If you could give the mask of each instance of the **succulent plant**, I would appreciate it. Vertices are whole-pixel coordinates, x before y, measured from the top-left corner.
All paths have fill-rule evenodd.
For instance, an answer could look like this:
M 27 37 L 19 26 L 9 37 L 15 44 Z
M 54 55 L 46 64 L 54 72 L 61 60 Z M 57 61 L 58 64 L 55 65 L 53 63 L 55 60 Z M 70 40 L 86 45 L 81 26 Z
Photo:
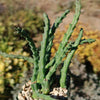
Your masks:
M 79 45 L 83 44 L 84 43 L 91 43 L 95 41 L 94 39 L 82 39 L 83 33 L 83 29 L 80 29 L 80 32 L 76 40 L 68 43 L 69 40 L 78 21 L 80 15 L 81 9 L 81 7 L 80 0 L 76 0 L 76 11 L 72 22 L 69 27 L 67 31 L 64 35 L 64 37 L 59 46 L 58 50 L 55 55 L 54 58 L 50 59 L 51 50 L 53 43 L 54 34 L 59 25 L 69 12 L 69 10 L 67 10 L 60 16 L 62 17 L 58 17 L 52 27 L 50 27 L 50 21 L 47 14 L 44 14 L 44 25 L 45 23 L 44 30 L 43 39 L 41 43 L 41 47 L 40 52 L 36 47 L 32 39 L 31 37 L 30 39 L 29 33 L 28 31 L 24 29 L 19 27 L 16 29 L 18 33 L 28 41 L 30 48 L 32 52 L 32 57 L 28 57 L 12 55 L 9 55 L 2 52 L 0 52 L 1 55 L 7 57 L 16 58 L 20 59 L 21 58 L 28 61 L 28 62 L 32 62 L 34 65 L 33 73 L 31 79 L 32 84 L 31 86 L 33 93 L 32 97 L 35 99 L 39 99 L 39 98 L 47 100 L 56 100 L 51 97 L 47 95 L 50 91 L 50 89 L 53 83 L 53 76 L 56 71 L 57 68 L 62 61 L 62 60 L 65 56 L 66 52 L 68 53 L 67 57 L 63 63 L 65 63 L 64 64 L 61 69 L 61 76 L 59 81 L 61 89 L 62 88 L 67 88 L 66 83 L 67 74 L 68 68 L 70 64 L 72 58 Z

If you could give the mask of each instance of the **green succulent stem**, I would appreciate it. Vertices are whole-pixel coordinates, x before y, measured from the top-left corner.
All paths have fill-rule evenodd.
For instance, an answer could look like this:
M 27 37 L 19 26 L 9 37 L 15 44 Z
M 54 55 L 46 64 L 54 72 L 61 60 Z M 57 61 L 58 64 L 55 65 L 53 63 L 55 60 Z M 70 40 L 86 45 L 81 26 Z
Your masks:
M 67 45 L 67 48 L 66 46 L 64 50 L 63 59 L 66 55 L 65 54 L 71 49 L 74 47 L 74 43 L 76 42 L 71 42 Z M 80 44 L 78 45 L 82 45 L 82 44 L 95 42 L 95 39 L 81 39 Z M 53 65 L 55 61 L 55 57 L 51 59 L 51 61 L 44 67 L 47 69 L 53 66 Z
M 67 10 L 60 16 L 62 17 L 58 17 L 52 27 L 49 32 L 49 36 L 50 34 L 52 36 L 55 32 L 58 27 L 62 21 L 70 11 L 68 10 Z
M 82 39 L 80 43 L 81 45 L 85 43 L 91 43 L 97 41 L 94 39 Z
M 22 36 L 23 37 L 28 41 L 30 47 L 33 54 L 32 57 L 33 57 L 33 61 L 34 65 L 33 74 L 31 78 L 32 83 L 33 82 L 36 81 L 37 77 L 38 72 L 37 74 L 38 70 L 38 60 L 39 58 L 37 48 L 36 48 L 34 43 L 32 39 L 32 38 L 29 37 L 29 32 L 26 31 L 26 30 L 19 28 L 17 28 L 18 34 L 19 32 Z M 36 91 L 37 89 L 37 84 L 33 84 L 35 85 L 32 85 Z
M 78 21 L 80 15 L 81 9 L 80 1 L 78 0 L 76 0 L 76 11 L 73 19 L 72 24 L 71 23 L 66 33 L 65 34 L 63 39 L 62 42 L 61 42 L 57 52 L 56 53 L 55 58 L 56 60 L 54 64 L 46 76 L 46 79 L 49 80 L 50 80 L 51 77 L 56 70 L 57 67 L 60 63 L 62 59 L 64 51 L 65 46 L 67 45 L 68 41 L 71 36 L 74 29 Z
M 45 69 L 47 69 L 53 65 L 55 61 L 55 58 L 51 58 L 53 59 L 45 66 Z
M 80 0 L 76 0 L 76 8 L 74 17 L 71 24 L 70 24 L 68 29 L 66 33 L 65 32 L 64 37 L 61 43 L 60 44 L 59 48 L 58 49 L 57 55 L 60 54 L 58 53 L 62 51 L 62 48 L 63 50 L 66 45 L 67 45 L 68 41 L 72 34 L 74 29 L 75 29 L 77 22 L 78 22 L 81 11 L 81 7 Z
M 39 100 L 40 98 L 44 100 L 57 100 L 55 99 L 54 99 L 47 95 L 41 94 L 37 92 L 36 92 L 34 93 L 33 93 L 32 97 L 35 99 Z
M 30 63 L 33 63 L 33 58 L 29 57 L 21 56 L 23 55 L 18 55 L 8 54 L 1 51 L 0 50 L 0 55 L 6 58 L 12 58 L 21 59 L 25 60 Z
M 41 50 L 39 55 L 40 57 L 39 64 L 39 68 L 37 80 L 38 83 L 41 83 L 41 84 L 43 88 L 43 84 L 42 83 L 44 79 L 45 77 L 45 65 L 46 59 L 45 58 L 47 45 L 48 37 L 50 26 L 50 22 L 48 17 L 47 14 L 44 14 L 44 21 L 45 25 L 44 29 L 43 40 L 41 43 Z
M 57 18 L 53 25 L 49 31 L 49 36 L 48 40 L 47 53 L 48 53 L 47 58 L 47 60 L 48 58 L 47 63 L 50 61 L 51 49 L 53 44 L 54 34 L 56 30 L 60 24 L 66 16 L 70 11 L 68 10 L 66 10 L 61 16 Z
M 62 88 L 66 88 L 66 77 L 68 69 L 69 66 L 72 58 L 75 52 L 78 47 L 78 46 L 80 43 L 83 33 L 83 28 L 82 30 L 81 28 L 80 33 L 73 46 L 73 50 L 72 48 L 71 50 L 68 54 L 66 60 L 64 61 L 64 65 L 61 70 L 61 76 L 60 81 L 60 85 Z

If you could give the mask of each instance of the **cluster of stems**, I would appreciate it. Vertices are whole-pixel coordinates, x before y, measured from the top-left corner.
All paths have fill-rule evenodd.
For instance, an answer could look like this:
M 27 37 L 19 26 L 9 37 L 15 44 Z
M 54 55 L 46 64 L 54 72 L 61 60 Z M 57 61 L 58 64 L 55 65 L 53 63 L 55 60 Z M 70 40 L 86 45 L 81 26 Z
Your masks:
M 64 35 L 62 42 L 61 42 L 57 52 L 56 52 L 55 56 L 51 59 L 50 58 L 51 50 L 53 43 L 54 34 L 59 25 L 69 12 L 69 10 L 67 10 L 60 16 L 62 17 L 58 17 L 52 27 L 50 27 L 50 21 L 47 14 L 44 14 L 44 23 L 45 25 L 44 30 L 43 39 L 41 43 L 41 48 L 39 52 L 38 50 L 40 49 L 37 49 L 33 41 L 29 36 L 28 32 L 27 31 L 23 29 L 18 27 L 17 30 L 17 32 L 21 34 L 28 42 L 32 52 L 32 57 L 26 57 L 19 55 L 11 55 L 4 53 L 0 51 L 0 55 L 4 56 L 5 57 L 15 58 L 27 60 L 29 62 L 33 63 L 34 65 L 33 73 L 32 76 L 31 80 L 33 84 L 31 85 L 33 92 L 33 98 L 39 99 L 40 98 L 47 100 L 56 100 L 52 98 L 51 97 L 46 95 L 47 94 L 50 92 L 50 88 L 53 83 L 51 80 L 53 80 L 52 77 L 54 73 L 55 73 L 58 66 L 62 63 L 62 59 L 65 57 L 66 53 L 68 53 L 68 54 L 65 61 L 63 63 L 64 63 L 61 70 L 61 76 L 59 81 L 60 85 L 60 87 L 64 88 L 68 88 L 66 86 L 66 80 L 69 64 L 70 66 L 71 60 L 72 58 L 79 45 L 83 44 L 84 43 L 91 43 L 95 41 L 96 40 L 90 39 L 82 39 L 83 33 L 83 29 L 80 29 L 80 33 L 75 42 L 69 42 L 69 40 L 77 23 L 78 22 L 81 10 L 81 7 L 80 0 L 76 0 L 76 8 L 74 17 L 72 22 L 69 26 L 68 30 L 67 31 Z

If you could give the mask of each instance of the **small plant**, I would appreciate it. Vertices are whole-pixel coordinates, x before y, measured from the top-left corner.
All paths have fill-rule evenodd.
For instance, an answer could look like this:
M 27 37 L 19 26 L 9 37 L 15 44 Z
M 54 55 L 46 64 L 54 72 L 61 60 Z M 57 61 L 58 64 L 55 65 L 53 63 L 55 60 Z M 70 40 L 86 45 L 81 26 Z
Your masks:
M 79 18 L 81 10 L 80 0 L 76 0 L 76 11 L 72 22 L 69 27 L 67 31 L 64 35 L 64 37 L 59 46 L 58 50 L 55 55 L 52 59 L 50 59 L 51 51 L 51 50 L 53 43 L 54 34 L 59 25 L 69 12 L 69 10 L 66 10 L 62 16 L 57 18 L 55 22 L 51 28 L 50 25 L 50 21 L 47 15 L 48 14 L 44 14 L 44 21 L 45 25 L 44 30 L 43 39 L 41 43 L 41 48 L 39 52 L 39 49 L 35 47 L 35 45 L 33 41 L 29 36 L 29 32 L 19 27 L 17 28 L 17 32 L 21 34 L 29 43 L 29 45 L 33 54 L 32 53 L 32 57 L 26 57 L 17 55 L 9 55 L 5 53 L 1 52 L 0 53 L 2 56 L 7 57 L 23 59 L 34 64 L 33 74 L 31 78 L 31 82 L 33 83 L 31 86 L 33 93 L 32 97 L 38 99 L 40 98 L 46 100 L 56 100 L 47 95 L 48 94 L 49 94 L 51 86 L 52 86 L 54 79 L 53 81 L 53 76 L 56 71 L 57 68 L 62 61 L 62 60 L 65 56 L 66 52 L 68 52 L 68 54 L 66 60 L 62 63 L 64 63 L 61 70 L 61 76 L 59 81 L 61 89 L 62 88 L 67 88 L 66 84 L 66 80 L 68 69 L 69 66 L 72 58 L 74 54 L 78 47 L 78 45 L 80 45 L 84 43 L 90 43 L 96 41 L 92 39 L 82 39 L 83 33 L 83 29 L 81 29 L 78 37 L 75 42 L 69 42 L 69 40 L 72 34 L 73 30 L 74 30 Z

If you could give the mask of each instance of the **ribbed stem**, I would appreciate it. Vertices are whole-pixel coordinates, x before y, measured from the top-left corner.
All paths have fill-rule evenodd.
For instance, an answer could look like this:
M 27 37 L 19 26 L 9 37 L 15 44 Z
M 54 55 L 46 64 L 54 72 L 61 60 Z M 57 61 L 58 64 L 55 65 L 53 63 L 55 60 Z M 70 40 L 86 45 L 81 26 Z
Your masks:
M 44 15 L 44 21 L 45 25 L 44 29 L 43 40 L 41 43 L 41 50 L 39 55 L 40 57 L 39 64 L 39 68 L 37 80 L 38 83 L 41 83 L 41 84 L 43 88 L 43 83 L 42 83 L 44 79 L 45 77 L 45 66 L 46 58 L 45 60 L 46 53 L 47 43 L 49 34 L 48 36 L 49 32 L 50 26 L 50 24 L 48 16 L 45 14 Z
M 66 79 L 68 68 L 70 64 L 72 58 L 77 48 L 80 43 L 83 33 L 83 30 L 81 29 L 80 33 L 74 44 L 72 49 L 71 50 L 68 54 L 66 60 L 64 61 L 64 65 L 61 70 L 61 76 L 60 81 L 60 85 L 62 88 L 66 88 Z
M 38 52 L 33 41 L 29 36 L 29 32 L 26 31 L 26 30 L 19 28 L 17 28 L 18 33 L 22 33 L 21 34 L 28 42 L 32 52 L 33 53 L 32 56 L 34 59 L 33 60 L 34 64 L 34 68 L 31 80 L 32 82 L 36 81 L 37 77 L 38 67 L 38 61 L 39 55 L 38 57 Z M 34 86 L 34 90 L 37 90 L 37 85 L 35 84 L 31 85 Z
M 80 14 L 81 9 L 80 2 L 79 0 L 76 0 L 76 11 L 73 19 L 72 24 L 71 23 L 66 33 L 65 34 L 63 39 L 62 42 L 61 42 L 57 52 L 56 51 L 55 59 L 56 59 L 55 63 L 46 76 L 46 79 L 49 80 L 50 80 L 51 77 L 56 70 L 56 69 L 58 65 L 62 59 L 63 54 L 64 50 L 65 47 L 68 42 L 69 38 L 70 38 L 75 27 L 78 21 Z
M 66 46 L 63 53 L 63 57 L 61 58 L 63 58 L 67 55 L 65 55 L 72 47 L 73 49 L 73 46 L 75 42 L 70 42 L 67 46 L 67 48 Z M 95 39 L 83 39 L 80 41 L 80 45 L 87 43 L 90 43 L 95 42 Z M 51 61 L 44 67 L 47 69 L 53 66 L 53 65 L 55 61 L 55 57 L 51 59 Z
M 60 16 L 62 17 L 58 17 L 53 25 L 50 30 L 49 33 L 48 43 L 47 50 L 48 55 L 47 56 L 47 61 L 46 62 L 48 63 L 50 59 L 51 51 L 52 46 L 53 44 L 54 34 L 56 30 L 60 24 L 66 16 L 66 15 L 71 11 L 67 10 Z

